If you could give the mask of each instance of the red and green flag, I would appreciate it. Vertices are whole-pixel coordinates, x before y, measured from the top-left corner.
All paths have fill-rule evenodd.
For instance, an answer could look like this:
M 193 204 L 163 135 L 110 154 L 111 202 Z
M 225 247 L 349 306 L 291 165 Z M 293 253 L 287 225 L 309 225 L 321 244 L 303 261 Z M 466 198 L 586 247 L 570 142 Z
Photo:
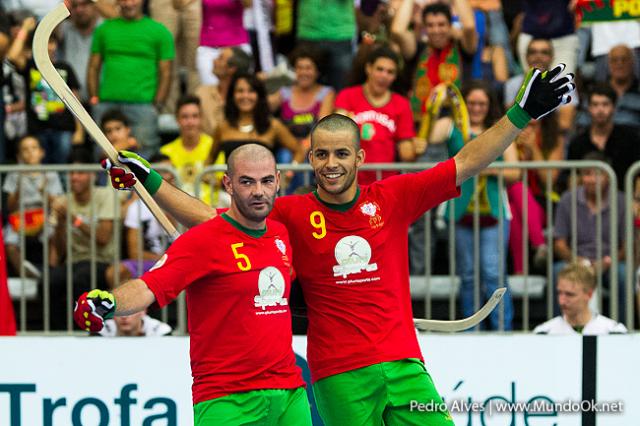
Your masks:
M 576 7 L 576 18 L 579 25 L 584 23 L 601 22 L 632 20 L 640 20 L 640 0 L 578 0 Z

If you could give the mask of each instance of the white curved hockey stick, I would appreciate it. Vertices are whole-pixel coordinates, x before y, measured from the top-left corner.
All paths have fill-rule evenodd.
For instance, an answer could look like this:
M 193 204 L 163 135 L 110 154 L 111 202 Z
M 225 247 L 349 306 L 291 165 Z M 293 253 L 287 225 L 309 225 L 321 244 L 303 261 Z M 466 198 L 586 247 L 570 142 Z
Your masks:
M 495 308 L 498 305 L 506 291 L 506 287 L 502 287 L 495 290 L 491 297 L 484 306 L 471 316 L 460 320 L 447 321 L 445 320 L 431 320 L 414 318 L 414 324 L 417 329 L 421 331 L 457 332 L 466 330 L 476 326 L 487 317 Z
M 67 107 L 77 118 L 91 136 L 114 164 L 119 164 L 117 157 L 117 152 L 59 74 L 51 62 L 48 52 L 48 42 L 51 34 L 55 27 L 71 14 L 63 2 L 46 15 L 36 28 L 32 48 L 34 60 L 38 69 L 45 80 Z M 172 239 L 176 239 L 180 234 L 159 207 L 141 183 L 139 181 L 135 183 L 134 189 L 166 232 Z

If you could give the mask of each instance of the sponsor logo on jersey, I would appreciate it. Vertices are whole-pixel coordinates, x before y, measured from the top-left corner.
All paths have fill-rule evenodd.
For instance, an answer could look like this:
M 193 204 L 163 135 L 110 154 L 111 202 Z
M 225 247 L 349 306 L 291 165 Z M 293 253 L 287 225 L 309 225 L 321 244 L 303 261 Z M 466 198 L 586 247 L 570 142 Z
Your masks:
M 379 213 L 381 212 L 380 206 L 375 202 L 366 201 L 360 204 L 359 208 L 362 213 L 369 218 L 369 224 L 372 229 L 376 229 L 380 228 L 384 225 L 384 221 Z
M 259 295 L 255 296 L 254 299 L 255 307 L 260 308 L 264 311 L 267 307 L 282 306 L 288 305 L 287 299 L 283 297 L 285 292 L 285 280 L 280 270 L 273 266 L 269 266 L 260 271 L 258 279 L 258 285 Z
M 345 278 L 350 274 L 354 274 L 366 271 L 370 272 L 378 270 L 377 263 L 369 264 L 372 254 L 370 244 L 363 238 L 359 236 L 350 235 L 339 240 L 335 247 L 334 252 L 336 260 L 339 263 L 333 267 L 334 276 L 341 276 Z
M 166 253 L 162 255 L 162 256 L 149 270 L 149 272 L 153 271 L 160 268 L 161 267 L 165 264 L 168 258 L 168 256 Z

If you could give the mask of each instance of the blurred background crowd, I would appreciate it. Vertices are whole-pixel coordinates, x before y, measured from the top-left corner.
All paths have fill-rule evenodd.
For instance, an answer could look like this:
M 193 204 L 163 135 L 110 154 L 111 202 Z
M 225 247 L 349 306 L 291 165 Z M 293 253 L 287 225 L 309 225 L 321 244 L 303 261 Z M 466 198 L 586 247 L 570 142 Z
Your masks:
M 512 102 L 529 68 L 545 70 L 560 62 L 576 75 L 578 90 L 571 103 L 539 121 L 531 122 L 501 159 L 505 163 L 580 160 L 600 161 L 613 167 L 618 185 L 610 189 L 607 175 L 591 168 L 579 169 L 575 179 L 564 169 L 493 168 L 463 186 L 461 199 L 433 214 L 430 221 L 419 220 L 410 230 L 411 274 L 447 273 L 448 258 L 455 257 L 456 273 L 461 282 L 460 305 L 463 316 L 473 312 L 473 287 L 476 271 L 487 295 L 509 276 L 544 270 L 551 258 L 554 274 L 576 256 L 602 274 L 606 287 L 611 266 L 619 269 L 619 318 L 629 297 L 624 290 L 625 264 L 638 265 L 633 259 L 624 261 L 624 199 L 618 196 L 619 247 L 611 247 L 609 226 L 595 235 L 596 215 L 605 225 L 610 218 L 609 191 L 624 191 L 624 175 L 640 157 L 640 92 L 637 55 L 640 47 L 640 25 L 637 21 L 605 22 L 579 26 L 576 20 L 576 0 L 96 0 L 64 0 L 72 14 L 53 34 L 47 48 L 55 67 L 117 149 L 137 152 L 156 163 L 165 163 L 184 190 L 215 206 L 228 206 L 228 196 L 220 186 L 220 174 L 197 180 L 205 166 L 223 163 L 233 149 L 245 143 L 259 143 L 272 150 L 281 164 L 306 162 L 310 130 L 319 119 L 332 112 L 348 114 L 359 124 L 367 163 L 434 163 L 451 157 L 467 142 L 491 126 Z M 2 175 L 4 238 L 10 274 L 26 274 L 38 280 L 48 264 L 52 286 L 66 287 L 64 223 L 72 223 L 73 283 L 83 283 L 97 260 L 97 283 L 114 284 L 113 248 L 114 202 L 103 178 L 75 171 L 68 177 L 51 172 Z M 3 0 L 0 11 L 0 164 L 97 164 L 103 154 L 42 78 L 32 59 L 32 37 L 39 20 L 57 5 L 60 0 Z M 136 197 L 121 197 L 123 225 L 123 259 L 143 259 L 147 269 L 166 247 L 161 231 Z M 287 193 L 308 191 L 313 181 L 302 173 L 287 173 Z M 19 207 L 34 220 L 25 244 L 19 241 Z M 41 214 L 44 203 L 52 213 L 53 231 L 43 236 Z M 358 177 L 363 185 L 397 173 L 364 171 Z M 504 326 L 511 329 L 514 309 L 509 298 L 505 301 Z M 127 278 L 140 272 L 132 260 L 115 275 Z M 479 259 L 474 259 L 474 228 L 479 228 Z M 438 249 L 455 237 L 455 253 Z M 551 204 L 554 227 L 548 222 L 547 205 Z M 44 243 L 49 249 L 46 260 L 39 254 Z M 456 223 L 453 235 L 445 231 L 449 223 Z M 621 261 L 611 264 L 612 251 Z M 98 246 L 89 250 L 91 236 Z

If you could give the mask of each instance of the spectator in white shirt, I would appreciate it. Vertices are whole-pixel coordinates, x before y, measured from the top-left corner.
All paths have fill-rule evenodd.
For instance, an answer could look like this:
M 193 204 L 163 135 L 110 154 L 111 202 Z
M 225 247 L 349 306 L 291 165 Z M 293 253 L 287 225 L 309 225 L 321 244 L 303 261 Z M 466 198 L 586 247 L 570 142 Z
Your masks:
M 627 333 L 627 329 L 624 325 L 595 312 L 590 308 L 589 303 L 593 295 L 596 285 L 596 278 L 591 268 L 581 263 L 570 263 L 558 274 L 557 283 L 557 295 L 562 315 L 554 318 L 536 327 L 533 332 L 537 334 L 549 334 L 560 335 L 573 334 L 594 335 Z

